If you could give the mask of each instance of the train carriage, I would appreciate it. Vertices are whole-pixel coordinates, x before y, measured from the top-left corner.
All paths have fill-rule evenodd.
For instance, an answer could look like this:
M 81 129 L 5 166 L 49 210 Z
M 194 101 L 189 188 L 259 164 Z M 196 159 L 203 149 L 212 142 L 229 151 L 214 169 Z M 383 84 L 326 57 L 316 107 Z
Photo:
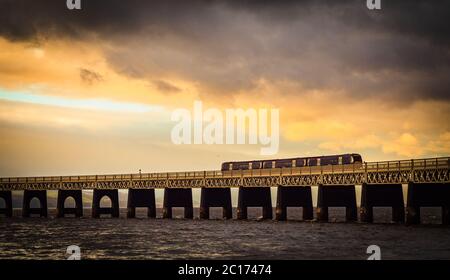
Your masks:
M 325 156 L 307 157 L 280 159 L 266 160 L 226 162 L 222 163 L 221 171 L 238 170 L 263 169 L 284 168 L 314 166 L 340 165 L 357 164 L 362 163 L 362 155 L 355 153 L 350 154 L 333 155 Z

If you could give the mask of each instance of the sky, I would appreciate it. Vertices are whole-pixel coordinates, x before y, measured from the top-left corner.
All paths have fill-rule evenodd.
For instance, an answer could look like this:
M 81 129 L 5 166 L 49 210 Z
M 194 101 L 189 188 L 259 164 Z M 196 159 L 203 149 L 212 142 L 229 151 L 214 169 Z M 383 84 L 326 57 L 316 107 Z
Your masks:
M 391 160 L 444 156 L 450 155 L 450 25 L 450 1 L 382 1 L 382 10 L 368 10 L 365 0 L 341 1 L 157 1 L 82 0 L 82 10 L 67 10 L 65 0 L 32 1 L 18 0 L 0 0 L 0 176 L 20 176 L 121 173 L 218 169 L 223 161 L 322 155 L 359 152 L 366 161 Z M 194 101 L 202 101 L 206 108 L 280 109 L 280 143 L 278 153 L 272 156 L 260 156 L 260 145 L 176 145 L 171 140 L 171 131 L 175 124 L 170 117 L 176 108 L 192 109 Z

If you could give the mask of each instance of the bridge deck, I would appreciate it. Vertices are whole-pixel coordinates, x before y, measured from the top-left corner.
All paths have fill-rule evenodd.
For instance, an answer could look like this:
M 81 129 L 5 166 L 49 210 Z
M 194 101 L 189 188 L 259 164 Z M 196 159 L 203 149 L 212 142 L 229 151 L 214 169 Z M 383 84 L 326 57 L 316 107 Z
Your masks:
M 289 186 L 314 185 L 324 184 L 329 185 L 343 185 L 369 183 L 374 184 L 389 184 L 414 182 L 419 183 L 450 183 L 450 156 L 441 158 L 416 159 L 393 161 L 369 162 L 356 164 L 265 169 L 226 171 L 202 171 L 123 174 L 99 175 L 64 176 L 24 177 L 18 177 L 0 178 L 0 190 L 44 189 L 48 190 L 67 189 L 117 189 L 140 188 L 189 188 L 212 187 L 251 187 L 262 186 L 273 187 L 281 185 Z

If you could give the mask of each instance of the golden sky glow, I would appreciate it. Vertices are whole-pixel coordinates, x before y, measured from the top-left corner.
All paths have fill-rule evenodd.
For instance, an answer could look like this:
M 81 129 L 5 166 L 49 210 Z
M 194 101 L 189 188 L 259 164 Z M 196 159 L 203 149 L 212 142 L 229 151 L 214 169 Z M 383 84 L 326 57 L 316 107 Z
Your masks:
M 278 39 L 291 32 L 288 25 L 274 25 L 275 31 L 264 36 L 259 32 L 271 23 L 244 16 L 240 12 L 235 19 L 246 24 L 241 30 L 231 24 L 226 28 L 221 27 L 211 36 L 223 39 L 222 44 L 211 39 L 210 46 L 198 45 L 196 37 L 211 31 L 206 27 L 198 28 L 198 34 L 187 34 L 160 30 L 158 35 L 148 35 L 140 28 L 135 35 L 119 34 L 108 36 L 55 36 L 27 38 L 18 40 L 0 34 L 0 176 L 12 176 L 91 173 L 136 172 L 139 168 L 144 171 L 217 169 L 222 161 L 259 158 L 259 146 L 237 145 L 173 145 L 170 140 L 170 131 L 174 124 L 169 117 L 174 108 L 191 108 L 194 100 L 202 100 L 206 106 L 220 109 L 231 108 L 279 108 L 281 121 L 281 142 L 278 157 L 359 152 L 369 161 L 376 160 L 442 156 L 450 154 L 450 103 L 447 92 L 444 98 L 428 98 L 428 88 L 412 85 L 415 92 L 409 92 L 408 79 L 417 80 L 416 75 L 429 76 L 425 71 L 403 72 L 394 65 L 375 71 L 351 65 L 332 57 L 323 44 L 325 39 L 309 32 L 314 18 L 296 20 L 294 33 L 304 33 L 316 38 L 298 54 L 288 47 L 278 44 Z M 352 29 L 343 31 L 354 35 L 346 37 L 350 43 L 358 34 L 369 41 L 374 40 Z M 230 10 L 225 7 L 222 13 L 210 15 L 221 20 Z M 258 56 L 272 50 L 285 56 Z M 252 45 L 247 50 L 233 46 L 235 37 L 236 45 Z M 353 51 L 342 47 L 343 55 Z M 361 64 L 375 65 L 375 59 Z M 412 40 L 407 38 L 401 42 L 408 45 Z M 395 57 L 388 53 L 388 59 L 395 61 Z M 326 80 L 326 86 L 316 86 Z M 247 32 L 255 37 L 245 36 Z

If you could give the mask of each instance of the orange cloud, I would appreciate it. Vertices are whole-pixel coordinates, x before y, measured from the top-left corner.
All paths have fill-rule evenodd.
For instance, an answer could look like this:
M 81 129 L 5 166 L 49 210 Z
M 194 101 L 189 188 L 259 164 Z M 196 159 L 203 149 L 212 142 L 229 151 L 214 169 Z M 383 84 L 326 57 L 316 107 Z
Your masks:
M 299 81 L 260 79 L 255 80 L 253 88 L 240 88 L 225 95 L 212 94 L 203 91 L 202 80 L 171 75 L 170 70 L 163 76 L 131 77 L 110 66 L 104 50 L 113 47 L 104 42 L 57 40 L 42 41 L 39 45 L 8 41 L 0 38 L 0 88 L 7 92 L 25 90 L 34 94 L 76 100 L 104 99 L 118 103 L 137 103 L 145 106 L 160 105 L 166 109 L 163 113 L 149 114 L 138 114 L 80 109 L 6 101 L 0 101 L 0 129 L 2 133 L 0 166 L 4 172 L 19 174 L 23 167 L 25 172 L 37 172 L 35 165 L 43 156 L 47 159 L 44 170 L 48 175 L 56 165 L 61 173 L 73 168 L 80 171 L 110 172 L 130 168 L 135 169 L 146 164 L 154 171 L 158 168 L 183 170 L 187 165 L 191 169 L 212 168 L 222 160 L 258 158 L 259 147 L 239 146 L 174 146 L 170 141 L 170 113 L 173 108 L 183 107 L 190 109 L 194 100 L 201 99 L 207 108 L 280 108 L 280 118 L 281 140 L 279 157 L 288 156 L 350 152 L 370 153 L 369 161 L 383 158 L 437 156 L 450 154 L 450 104 L 446 101 L 422 100 L 411 102 L 406 106 L 391 103 L 382 97 L 358 98 L 342 90 L 325 89 L 321 90 L 308 88 Z M 113 153 L 117 153 L 123 162 L 117 163 Z M 154 164 L 153 158 L 165 159 Z

